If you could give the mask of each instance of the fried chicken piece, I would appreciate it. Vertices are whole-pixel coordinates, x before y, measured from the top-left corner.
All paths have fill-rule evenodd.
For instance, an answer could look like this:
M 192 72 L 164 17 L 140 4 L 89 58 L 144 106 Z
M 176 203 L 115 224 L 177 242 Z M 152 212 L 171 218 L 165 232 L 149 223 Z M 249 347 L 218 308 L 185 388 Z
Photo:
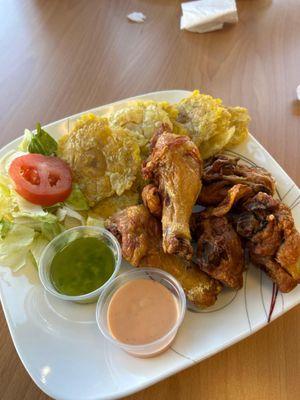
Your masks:
M 162 203 L 160 195 L 159 190 L 155 185 L 151 184 L 144 186 L 142 193 L 142 199 L 144 204 L 148 209 L 152 215 L 156 217 L 161 218 L 162 214 Z
M 296 281 L 300 284 L 300 235 L 298 231 L 294 230 L 290 235 L 285 238 L 279 249 L 276 254 L 276 260 L 280 265 L 284 266 Z
M 263 270 L 271 279 L 271 280 L 277 284 L 279 290 L 284 293 L 287 293 L 294 289 L 297 285 L 297 281 L 294 280 L 291 275 L 282 268 L 280 264 L 273 259 L 269 257 L 263 257 L 252 254 L 251 261 Z
M 229 189 L 231 188 L 231 184 L 225 181 L 218 181 L 208 184 L 206 184 L 202 185 L 202 188 L 200 194 L 198 198 L 197 203 L 202 205 L 205 206 L 216 206 L 220 204 L 225 198 L 227 194 Z
M 204 216 L 211 216 L 220 217 L 225 215 L 229 213 L 232 208 L 241 200 L 245 200 L 252 194 L 252 190 L 248 185 L 238 184 L 229 189 L 225 197 L 218 206 L 213 208 L 209 208 L 201 214 Z
M 233 215 L 233 219 L 236 230 L 239 235 L 245 238 L 251 238 L 259 229 L 261 225 L 260 223 L 255 217 L 252 213 L 244 211 L 236 215 Z
M 159 195 L 162 201 L 162 213 L 163 247 L 164 251 L 169 254 L 176 254 L 189 259 L 192 257 L 193 249 L 190 242 L 191 238 L 189 226 L 189 221 L 193 207 L 199 194 L 201 186 L 201 177 L 202 163 L 197 146 L 193 143 L 189 137 L 177 135 L 166 131 L 162 132 L 160 131 L 155 134 L 152 140 L 152 151 L 143 168 L 142 172 L 145 179 L 151 180 L 158 189 Z M 145 205 L 149 206 L 147 200 Z
M 243 286 L 243 274 L 245 262 L 244 259 L 244 252 L 239 237 L 226 217 L 217 217 L 203 218 L 200 212 L 196 225 L 196 233 L 198 237 L 197 256 L 196 262 L 200 269 L 230 288 L 239 289 Z
M 250 167 L 243 164 L 239 164 L 239 158 L 232 158 L 225 155 L 218 155 L 207 160 L 204 166 L 203 174 L 202 178 L 203 186 L 198 199 L 198 203 L 205 206 L 214 205 L 218 205 L 226 197 L 228 190 L 237 184 L 242 184 L 248 186 L 252 191 L 252 196 L 259 192 L 264 192 L 271 195 L 275 194 L 275 179 L 264 168 L 256 167 Z
M 250 257 L 253 263 L 263 268 L 277 284 L 279 288 L 282 292 L 287 292 L 293 289 L 300 280 L 300 235 L 295 227 L 293 218 L 290 210 L 286 205 L 267 194 L 260 192 L 243 204 L 244 212 L 234 218 L 238 234 L 246 239 L 246 244 L 249 251 Z
M 106 226 L 117 238 L 121 245 L 123 257 L 130 263 L 137 267 L 157 267 L 173 275 L 181 284 L 186 294 L 188 300 L 200 307 L 206 307 L 214 304 L 221 289 L 220 283 L 210 277 L 196 267 L 193 263 L 186 260 L 175 255 L 165 254 L 162 247 L 161 233 L 162 234 L 160 221 L 151 215 L 148 210 L 144 205 L 139 205 L 126 208 L 113 216 L 106 222 Z
M 248 244 L 249 249 L 251 254 L 255 254 L 258 256 L 272 256 L 275 254 L 281 243 L 281 230 L 276 221 L 275 216 L 272 214 L 266 217 L 264 221 L 264 228 L 260 230 L 252 236 L 250 241 Z

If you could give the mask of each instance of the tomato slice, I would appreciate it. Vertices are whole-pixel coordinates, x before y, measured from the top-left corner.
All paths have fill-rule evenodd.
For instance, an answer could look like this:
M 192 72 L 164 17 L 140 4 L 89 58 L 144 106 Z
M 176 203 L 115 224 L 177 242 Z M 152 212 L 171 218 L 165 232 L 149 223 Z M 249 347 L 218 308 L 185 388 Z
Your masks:
M 70 195 L 72 188 L 72 180 L 71 171 L 68 165 L 62 160 L 56 157 L 46 156 L 39 154 L 27 154 L 13 160 L 9 169 L 9 173 L 15 184 L 15 189 L 20 195 L 31 203 L 43 206 L 50 206 L 58 202 L 62 202 Z

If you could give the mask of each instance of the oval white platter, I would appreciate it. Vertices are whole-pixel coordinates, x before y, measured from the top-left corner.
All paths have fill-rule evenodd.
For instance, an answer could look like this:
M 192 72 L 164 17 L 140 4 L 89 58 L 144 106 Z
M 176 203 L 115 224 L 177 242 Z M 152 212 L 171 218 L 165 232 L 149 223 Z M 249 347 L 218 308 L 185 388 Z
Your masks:
M 244 338 L 266 325 L 272 296 L 272 283 L 261 271 L 250 265 L 244 276 L 244 288 L 237 292 L 225 289 L 214 306 L 201 313 L 187 312 L 184 322 L 173 345 L 166 353 L 151 359 L 136 359 L 116 348 L 102 337 L 98 330 L 95 320 L 95 305 L 85 305 L 71 304 L 57 300 L 42 289 L 36 270 L 22 269 L 16 273 L 5 267 L 0 267 L 0 292 L 3 309 L 15 347 L 26 369 L 39 388 L 54 399 L 73 400 L 116 399 L 138 391 L 159 381 L 214 354 Z M 295 184 L 270 155 L 251 135 L 246 142 L 228 152 L 234 155 L 239 155 L 247 164 L 255 164 L 267 168 L 277 180 L 277 194 L 292 210 L 298 230 L 300 226 L 300 192 Z M 300 286 L 290 293 L 278 295 L 272 319 L 276 318 L 296 305 L 300 303 Z M 145 100 L 150 99 L 161 101 L 177 102 L 191 93 L 180 89 L 146 94 L 136 97 Z M 50 124 L 44 128 L 56 138 L 70 129 L 81 113 Z M 99 107 L 89 111 L 99 115 L 121 106 L 131 98 L 119 102 Z M 0 157 L 7 151 L 16 147 L 21 139 L 16 139 L 0 151 Z

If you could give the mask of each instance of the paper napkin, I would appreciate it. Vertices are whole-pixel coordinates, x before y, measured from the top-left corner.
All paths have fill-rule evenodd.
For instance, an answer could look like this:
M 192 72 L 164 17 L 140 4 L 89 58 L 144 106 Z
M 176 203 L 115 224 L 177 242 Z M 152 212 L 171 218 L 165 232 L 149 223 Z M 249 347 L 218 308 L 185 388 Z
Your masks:
M 181 4 L 183 16 L 181 17 L 180 28 L 194 32 L 202 33 L 224 28 L 223 27 L 224 23 L 234 23 L 238 22 L 238 18 L 236 4 L 235 0 L 200 0 L 198 1 L 194 1 L 183 3 Z

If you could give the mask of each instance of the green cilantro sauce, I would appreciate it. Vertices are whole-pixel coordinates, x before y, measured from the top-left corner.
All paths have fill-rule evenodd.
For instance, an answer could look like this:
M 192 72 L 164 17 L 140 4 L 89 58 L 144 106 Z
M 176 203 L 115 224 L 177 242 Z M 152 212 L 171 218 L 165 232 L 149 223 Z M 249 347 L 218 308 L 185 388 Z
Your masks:
M 73 296 L 81 295 L 89 293 L 95 290 L 105 283 L 110 278 L 114 271 L 115 261 L 113 253 L 109 246 L 99 239 L 94 237 L 82 237 L 71 242 L 57 252 L 52 261 L 50 268 L 50 277 L 54 286 L 60 293 Z

